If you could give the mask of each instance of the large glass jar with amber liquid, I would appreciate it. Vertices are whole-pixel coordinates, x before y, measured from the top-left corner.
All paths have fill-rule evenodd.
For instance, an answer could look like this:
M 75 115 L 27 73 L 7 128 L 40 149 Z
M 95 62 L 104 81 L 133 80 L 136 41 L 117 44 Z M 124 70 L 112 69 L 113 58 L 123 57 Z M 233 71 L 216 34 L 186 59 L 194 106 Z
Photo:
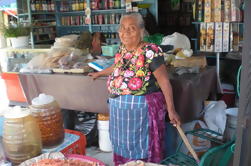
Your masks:
M 4 150 L 6 154 L 6 157 L 15 165 L 17 165 L 26 160 L 34 157 L 40 155 L 42 146 L 41 141 L 41 136 L 39 128 L 37 123 L 35 119 L 30 113 L 31 112 L 27 109 L 15 108 L 14 109 L 7 112 L 6 111 L 5 118 L 3 128 L 3 142 Z
M 39 97 L 35 98 L 32 100 L 32 104 L 30 107 L 32 115 L 37 120 L 41 132 L 42 144 L 44 148 L 51 148 L 56 146 L 63 142 L 64 138 L 63 118 L 62 115 L 61 110 L 58 104 L 55 99 L 51 96 L 43 94 L 40 94 Z

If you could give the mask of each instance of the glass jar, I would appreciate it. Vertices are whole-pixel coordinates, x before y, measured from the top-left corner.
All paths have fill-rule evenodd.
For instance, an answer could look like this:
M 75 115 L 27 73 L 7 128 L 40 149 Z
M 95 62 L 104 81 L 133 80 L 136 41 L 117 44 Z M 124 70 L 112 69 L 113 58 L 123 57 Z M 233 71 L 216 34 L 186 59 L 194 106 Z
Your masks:
M 44 148 L 51 148 L 58 145 L 63 142 L 64 138 L 63 118 L 62 115 L 61 110 L 58 104 L 54 99 L 52 96 L 42 94 L 38 97 L 32 100 L 32 104 L 30 107 L 33 117 L 35 117 L 39 125 L 40 130 L 41 132 L 42 144 Z M 43 99 L 47 99 L 45 98 L 49 99 L 43 101 Z
M 30 113 L 31 112 L 27 109 L 15 108 L 12 110 L 8 111 L 5 115 L 5 119 L 3 129 L 3 144 L 6 156 L 14 165 L 20 164 L 21 162 L 39 155 L 41 152 L 42 145 L 41 142 L 41 134 L 37 123 L 35 119 Z

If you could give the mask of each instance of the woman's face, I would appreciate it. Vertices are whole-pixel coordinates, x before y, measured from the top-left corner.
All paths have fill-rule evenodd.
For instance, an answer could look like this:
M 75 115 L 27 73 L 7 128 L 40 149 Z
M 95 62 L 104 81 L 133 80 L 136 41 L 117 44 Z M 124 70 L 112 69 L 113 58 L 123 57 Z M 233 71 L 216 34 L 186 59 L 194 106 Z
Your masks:
M 126 46 L 131 46 L 129 47 L 135 46 L 139 45 L 138 44 L 141 40 L 142 29 L 138 26 L 136 19 L 132 17 L 125 17 L 121 22 L 119 30 L 119 36 L 122 43 Z

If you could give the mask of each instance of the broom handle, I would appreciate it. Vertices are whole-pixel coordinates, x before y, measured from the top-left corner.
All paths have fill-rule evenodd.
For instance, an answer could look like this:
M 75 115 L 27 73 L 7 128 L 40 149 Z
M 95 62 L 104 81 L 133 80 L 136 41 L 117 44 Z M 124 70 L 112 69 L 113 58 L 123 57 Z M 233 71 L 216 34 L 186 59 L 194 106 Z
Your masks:
M 181 125 L 176 125 L 176 127 L 181 137 L 189 151 L 197 162 L 198 163 L 199 163 L 199 159 L 197 155 L 192 147 L 183 131 L 180 126 Z

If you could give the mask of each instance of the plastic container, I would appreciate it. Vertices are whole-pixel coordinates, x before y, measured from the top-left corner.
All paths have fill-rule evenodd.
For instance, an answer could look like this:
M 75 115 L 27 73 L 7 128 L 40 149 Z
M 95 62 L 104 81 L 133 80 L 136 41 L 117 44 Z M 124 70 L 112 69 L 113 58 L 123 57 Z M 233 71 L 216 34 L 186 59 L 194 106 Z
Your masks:
M 101 46 L 102 50 L 102 54 L 105 56 L 115 56 L 115 55 L 117 52 L 119 48 L 119 45 L 110 45 L 106 46 Z
M 27 109 L 15 108 L 5 113 L 5 118 L 3 130 L 3 144 L 6 155 L 6 156 L 14 165 L 36 156 L 40 154 L 42 146 L 41 141 L 41 134 L 37 123 L 35 119 L 30 113 L 31 112 Z
M 101 151 L 107 152 L 111 152 L 112 150 L 112 146 L 109 135 L 109 121 L 104 121 L 98 120 L 97 123 L 98 121 L 98 126 L 99 142 L 99 147 Z
M 53 97 L 48 95 L 42 94 L 40 94 L 40 95 L 32 100 L 32 104 L 30 107 L 32 114 L 36 119 L 39 125 L 40 130 L 41 132 L 43 148 L 51 148 L 56 146 L 63 142 L 64 138 L 63 118 L 62 115 L 61 110 L 58 104 Z
M 86 140 L 86 136 L 83 134 L 81 132 L 67 129 L 65 129 L 66 134 L 67 133 L 74 134 L 80 136 L 80 137 L 77 141 L 73 143 L 69 146 L 60 151 L 61 152 L 65 155 L 75 154 L 84 155 L 86 154 L 86 144 L 87 144 Z
M 237 123 L 238 115 L 238 108 L 230 108 L 225 110 L 227 116 L 226 127 L 224 133 L 224 140 L 229 141 L 235 138 L 236 134 Z
M 18 73 L 2 73 L 1 75 L 4 80 L 6 84 L 7 94 L 9 100 L 12 101 L 19 102 L 23 102 L 27 103 L 27 101 L 23 92 L 23 91 L 19 78 Z

